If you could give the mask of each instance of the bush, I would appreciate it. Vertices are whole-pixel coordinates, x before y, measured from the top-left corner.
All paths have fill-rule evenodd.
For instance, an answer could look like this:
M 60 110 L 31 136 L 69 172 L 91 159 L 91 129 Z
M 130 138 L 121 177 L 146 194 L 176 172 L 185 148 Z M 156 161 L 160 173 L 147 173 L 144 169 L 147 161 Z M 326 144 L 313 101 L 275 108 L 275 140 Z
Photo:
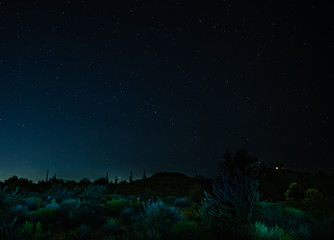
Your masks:
M 121 199 L 113 199 L 107 202 L 106 207 L 108 211 L 110 214 L 115 216 L 120 214 L 121 211 L 126 207 L 127 207 L 128 203 L 125 199 L 119 198 Z
M 142 220 L 135 225 L 135 231 L 140 239 L 159 239 L 163 236 L 170 230 L 171 226 L 178 222 L 183 221 L 184 217 L 176 208 L 168 205 L 161 201 L 155 202 L 148 202 L 143 205 Z
M 22 204 L 17 204 L 13 206 L 9 209 L 10 214 L 17 217 L 20 219 L 26 219 L 28 212 L 29 211 L 27 206 L 21 205 Z
M 16 217 L 12 220 L 8 220 L 5 223 L 3 218 L 1 223 L 0 221 L 0 239 L 5 239 L 3 240 L 10 239 L 8 240 L 13 239 L 13 240 L 17 239 L 17 233 L 15 225 L 17 221 L 17 217 Z
M 315 188 L 311 188 L 311 189 L 306 190 L 304 195 L 303 204 L 304 208 L 313 214 L 314 216 L 319 217 L 328 216 L 328 218 L 331 214 L 333 218 L 333 216 L 334 210 L 333 199 L 324 195 L 316 189 Z
M 261 202 L 254 212 L 253 221 L 256 223 L 260 224 L 260 223 L 264 226 L 269 230 L 278 227 L 291 236 L 303 239 L 306 239 L 310 237 L 310 227 L 311 221 L 305 213 L 301 210 L 285 206 L 286 205 L 277 203 L 276 204 L 269 202 Z
M 141 211 L 139 209 L 135 209 L 130 207 L 127 207 L 123 209 L 120 214 L 121 219 L 130 223 L 134 223 L 140 220 L 142 216 Z
M 210 220 L 219 223 L 236 223 L 249 222 L 252 216 L 254 207 L 258 204 L 260 195 L 258 188 L 259 183 L 254 177 L 245 175 L 241 171 L 236 169 L 234 175 L 229 175 L 227 170 L 222 169 L 221 178 L 213 182 L 213 197 L 210 193 L 204 192 L 205 196 L 200 205 L 196 214 L 201 220 Z
M 110 217 L 104 225 L 104 229 L 107 235 L 109 235 L 114 234 L 117 230 L 117 225 L 115 219 L 111 218 Z
M 31 222 L 26 221 L 18 230 L 19 239 L 22 240 L 43 240 L 47 238 L 50 234 L 50 232 L 43 232 L 41 225 L 38 221 L 36 224 L 34 229 L 34 224 Z
M 289 204 L 296 207 L 300 205 L 300 201 L 302 200 L 304 196 L 304 192 L 302 186 L 296 182 L 292 182 L 289 186 L 287 190 L 284 194 L 286 199 Z
M 105 194 L 104 193 L 106 189 L 106 186 L 100 185 L 88 185 L 82 192 L 79 196 L 80 199 L 84 199 L 90 201 L 92 201 L 98 203 L 104 203 L 106 200 Z
M 56 202 L 56 199 L 53 199 L 51 203 L 46 205 L 45 208 L 46 209 L 60 209 L 60 205 Z
M 18 193 L 18 187 L 14 190 L 16 191 L 8 192 L 7 193 L 8 186 L 5 186 L 2 190 L 0 186 L 0 209 L 4 209 L 4 210 L 8 209 L 12 206 L 21 202 L 21 197 Z
M 25 203 L 29 210 L 35 210 L 42 206 L 43 202 L 44 201 L 40 198 L 36 197 L 30 197 L 25 200 Z
M 268 227 L 262 223 L 260 222 L 256 222 L 254 225 L 254 231 L 256 239 L 263 240 L 281 240 L 283 237 L 284 231 L 279 227 L 277 225 L 273 227 Z
M 55 199 L 56 201 L 60 202 L 67 199 L 72 197 L 73 196 L 73 192 L 67 190 L 62 187 L 62 184 L 53 184 L 49 190 L 45 193 L 45 196 L 47 200 L 51 199 Z

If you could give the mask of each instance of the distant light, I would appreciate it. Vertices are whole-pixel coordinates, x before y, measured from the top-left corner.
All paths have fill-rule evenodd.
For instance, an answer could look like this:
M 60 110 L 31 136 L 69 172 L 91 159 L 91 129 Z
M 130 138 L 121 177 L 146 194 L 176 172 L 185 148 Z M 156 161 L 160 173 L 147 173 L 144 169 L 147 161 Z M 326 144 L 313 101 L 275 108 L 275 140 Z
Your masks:
M 279 170 L 279 167 L 276 166 L 275 169 L 278 170 Z

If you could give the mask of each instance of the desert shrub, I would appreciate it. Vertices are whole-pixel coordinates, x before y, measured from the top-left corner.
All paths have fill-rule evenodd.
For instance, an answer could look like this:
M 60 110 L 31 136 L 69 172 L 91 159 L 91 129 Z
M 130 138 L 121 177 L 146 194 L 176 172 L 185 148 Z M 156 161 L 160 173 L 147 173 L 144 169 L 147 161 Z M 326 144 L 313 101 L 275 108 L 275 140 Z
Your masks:
M 296 207 L 300 206 L 300 203 L 304 196 L 304 192 L 302 186 L 296 182 L 292 182 L 289 186 L 287 190 L 284 194 L 286 201 L 291 205 Z
M 28 208 L 30 210 L 35 210 L 42 206 L 43 204 L 43 200 L 41 198 L 32 196 L 33 197 L 30 197 L 25 200 L 25 204 Z
M 77 208 L 80 206 L 80 199 L 76 199 L 70 198 L 65 200 L 60 203 L 61 208 L 67 211 Z
M 155 239 L 159 239 L 169 231 L 171 226 L 180 221 L 184 220 L 184 216 L 174 207 L 167 205 L 161 201 L 155 202 L 148 202 L 144 204 L 143 209 L 142 216 L 142 220 L 135 225 L 135 231 L 137 235 L 140 239 L 148 239 L 146 240 Z
M 45 208 L 46 209 L 60 209 L 60 205 L 56 202 L 56 199 L 52 199 L 52 202 L 46 205 Z
M 68 224 L 72 226 L 77 226 L 81 224 L 92 225 L 96 225 L 103 224 L 104 220 L 102 216 L 102 214 L 100 214 L 100 210 L 99 206 L 95 204 L 90 201 L 83 200 L 83 201 L 78 202 L 78 204 L 75 208 L 71 209 L 67 212 L 68 222 L 69 220 Z
M 48 199 L 47 200 L 51 199 L 55 199 L 58 202 L 60 202 L 67 199 L 72 197 L 74 193 L 68 190 L 63 188 L 62 185 L 63 184 L 53 184 L 49 190 L 44 194 L 44 198 Z
M 174 204 L 175 206 L 180 207 L 187 207 L 192 206 L 192 201 L 189 199 L 185 197 L 181 198 L 179 198 L 175 199 Z
M 8 192 L 7 193 L 8 187 L 9 186 L 5 186 L 2 190 L 0 186 L 0 209 L 8 209 L 12 206 L 14 205 L 22 202 L 22 197 L 18 192 L 18 187 L 14 190 L 16 191 Z
M 57 211 L 57 209 L 53 208 L 45 209 L 47 208 L 40 208 L 33 211 L 31 211 L 28 213 L 28 217 L 30 221 L 35 222 L 41 222 L 44 226 L 44 224 L 48 224 L 49 222 L 53 222 L 58 220 L 59 215 Z
M 260 195 L 258 188 L 259 183 L 254 177 L 246 175 L 236 169 L 234 175 L 230 175 L 227 170 L 222 169 L 221 175 L 220 179 L 213 182 L 213 196 L 209 193 L 205 192 L 205 196 L 200 205 L 196 214 L 201 220 L 212 220 L 218 223 L 235 223 L 248 222 L 252 216 L 254 207 L 258 204 Z
M 273 229 L 277 226 L 278 227 L 291 236 L 303 239 L 306 239 L 310 237 L 310 227 L 311 221 L 305 212 L 301 210 L 290 207 L 288 207 L 281 203 L 261 202 L 258 206 L 254 212 L 253 221 L 259 223 L 268 228 L 268 230 Z
M 142 216 L 140 209 L 133 208 L 129 207 L 127 207 L 121 210 L 123 211 L 120 212 L 120 216 L 122 220 L 132 223 L 136 222 L 140 220 Z
M 114 234 L 117 230 L 117 226 L 116 222 L 114 218 L 109 218 L 104 225 L 104 229 L 106 234 L 109 235 Z
M 76 229 L 76 233 L 77 239 L 83 240 L 87 240 L 91 239 L 91 230 L 89 226 L 82 224 L 81 226 Z
M 100 185 L 88 185 L 87 187 L 83 189 L 83 191 L 79 194 L 78 198 L 88 200 L 86 201 L 90 201 L 98 203 L 104 203 L 106 200 L 105 194 L 104 193 L 106 189 L 106 186 Z
M 47 238 L 50 234 L 50 232 L 45 232 L 42 230 L 41 223 L 37 222 L 34 228 L 34 224 L 31 222 L 26 221 L 19 229 L 18 227 L 18 235 L 20 240 L 43 240 Z
M 280 240 L 283 238 L 284 232 L 281 228 L 277 226 L 277 225 L 273 227 L 269 227 L 264 224 L 260 222 L 255 222 L 254 227 L 254 234 L 256 237 L 256 239 L 263 240 Z
M 15 240 L 18 238 L 16 226 L 15 226 L 17 221 L 17 217 L 14 218 L 14 219 L 5 221 L 5 219 L 0 219 L 2 220 L 0 223 L 0 239 L 7 240 Z
M 303 203 L 304 208 L 309 212 L 315 217 L 320 218 L 328 218 L 326 219 L 330 221 L 333 219 L 334 215 L 334 203 L 333 205 L 334 200 L 333 198 L 326 196 L 319 191 L 317 188 L 306 189 L 304 196 Z
M 106 208 L 109 214 L 114 215 L 119 215 L 122 210 L 126 207 L 128 206 L 128 202 L 125 199 L 121 198 L 119 199 L 113 199 L 109 201 L 107 201 L 106 206 Z
M 323 194 L 317 189 L 315 188 L 310 188 L 312 189 L 307 189 L 304 194 L 304 196 L 303 203 L 306 209 L 312 208 L 316 207 L 319 208 L 319 204 L 321 203 L 324 198 Z
M 13 205 L 9 210 L 9 212 L 12 216 L 16 216 L 17 217 L 21 220 L 22 219 L 26 219 L 28 214 L 28 212 L 29 210 L 27 206 L 20 204 L 15 204 L 17 205 Z

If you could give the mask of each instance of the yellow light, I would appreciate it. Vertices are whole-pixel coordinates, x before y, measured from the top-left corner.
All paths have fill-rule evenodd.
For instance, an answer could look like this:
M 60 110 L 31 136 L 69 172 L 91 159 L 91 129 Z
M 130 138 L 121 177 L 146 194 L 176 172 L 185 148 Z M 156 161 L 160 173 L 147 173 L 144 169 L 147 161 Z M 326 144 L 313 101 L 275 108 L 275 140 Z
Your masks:
M 279 170 L 279 167 L 275 167 L 276 170 Z

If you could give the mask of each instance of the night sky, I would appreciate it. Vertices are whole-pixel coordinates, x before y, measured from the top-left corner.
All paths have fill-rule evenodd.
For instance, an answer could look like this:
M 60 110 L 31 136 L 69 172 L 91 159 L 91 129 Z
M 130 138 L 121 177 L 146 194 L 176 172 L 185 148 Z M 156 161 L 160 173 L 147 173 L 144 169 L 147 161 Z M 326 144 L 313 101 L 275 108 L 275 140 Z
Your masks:
M 160 171 L 181 172 L 191 176 L 195 173 L 209 177 L 214 176 L 225 151 L 235 152 L 244 149 L 268 165 L 278 162 L 289 168 L 301 171 L 334 171 L 334 166 L 329 133 L 333 95 L 333 16 L 334 5 L 332 1 L 273 1 L 258 2 L 254 1 L 211 0 L 175 1 L 32 1 L 0 0 L 0 181 L 14 175 L 35 180 L 44 179 L 47 169 L 61 178 L 77 180 L 86 177 L 93 179 L 104 177 L 107 171 L 112 179 L 116 176 L 127 178 L 132 170 L 135 179 L 142 176 L 143 168 L 150 175 Z

